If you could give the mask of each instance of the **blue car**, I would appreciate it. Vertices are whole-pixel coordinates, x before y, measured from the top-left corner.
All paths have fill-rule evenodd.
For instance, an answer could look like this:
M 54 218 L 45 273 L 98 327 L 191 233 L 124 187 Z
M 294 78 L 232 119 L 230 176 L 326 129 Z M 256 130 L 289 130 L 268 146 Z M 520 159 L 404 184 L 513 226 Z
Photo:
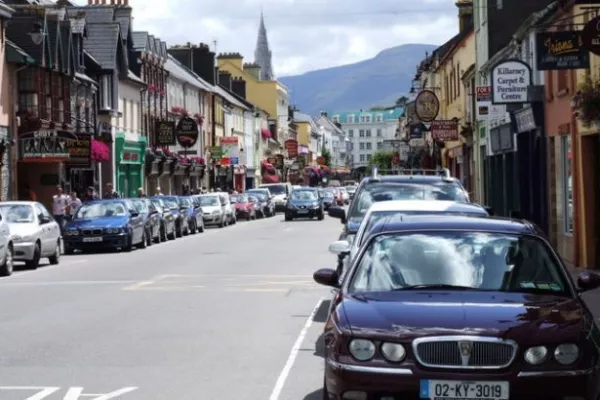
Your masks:
M 64 249 L 66 254 L 73 254 L 75 250 L 95 250 L 103 248 L 119 249 L 130 252 L 134 246 L 138 248 L 147 248 L 147 240 L 144 219 L 130 200 L 122 199 L 112 199 L 110 200 L 96 200 L 84 203 L 79 209 L 72 220 L 67 223 L 64 232 Z

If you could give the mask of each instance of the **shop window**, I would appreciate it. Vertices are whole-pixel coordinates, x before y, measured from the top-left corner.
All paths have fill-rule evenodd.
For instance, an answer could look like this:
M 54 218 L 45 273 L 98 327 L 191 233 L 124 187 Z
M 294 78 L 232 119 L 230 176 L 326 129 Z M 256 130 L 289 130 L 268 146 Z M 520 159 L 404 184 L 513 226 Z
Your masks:
M 377 129 L 376 134 L 377 137 L 382 137 L 382 129 Z
M 37 70 L 30 68 L 19 72 L 18 82 L 19 98 L 19 113 L 35 117 L 39 117 L 39 94 L 37 90 Z
M 571 136 L 561 136 L 561 158 L 562 162 L 563 200 L 563 229 L 565 234 L 572 234 L 574 225 L 573 216 L 573 198 L 572 175 L 572 159 Z

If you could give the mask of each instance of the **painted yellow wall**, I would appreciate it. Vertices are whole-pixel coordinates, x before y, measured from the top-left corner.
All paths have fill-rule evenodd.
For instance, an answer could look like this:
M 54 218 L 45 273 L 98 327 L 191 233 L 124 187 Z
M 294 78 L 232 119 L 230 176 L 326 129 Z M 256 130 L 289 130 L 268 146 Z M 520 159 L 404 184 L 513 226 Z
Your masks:
M 304 146 L 308 146 L 310 142 L 310 124 L 307 122 L 297 122 L 298 130 L 297 128 L 298 136 L 298 144 Z
M 437 90 L 440 102 L 440 111 L 438 119 L 447 120 L 459 117 L 460 123 L 464 123 L 466 119 L 466 99 L 468 95 L 463 85 L 461 78 L 463 74 L 469 67 L 475 63 L 476 54 L 475 45 L 475 36 L 472 32 L 467 38 L 462 41 L 439 65 L 436 72 L 436 82 L 440 90 Z M 449 149 L 458 146 L 461 142 L 461 140 L 446 142 L 446 148 Z
M 253 104 L 269 113 L 271 119 L 277 118 L 277 89 L 278 83 L 275 81 L 259 81 L 250 74 L 242 69 L 243 59 L 235 59 L 223 58 L 218 60 L 218 69 L 229 72 L 233 77 L 245 79 L 246 83 L 246 96 L 248 101 Z

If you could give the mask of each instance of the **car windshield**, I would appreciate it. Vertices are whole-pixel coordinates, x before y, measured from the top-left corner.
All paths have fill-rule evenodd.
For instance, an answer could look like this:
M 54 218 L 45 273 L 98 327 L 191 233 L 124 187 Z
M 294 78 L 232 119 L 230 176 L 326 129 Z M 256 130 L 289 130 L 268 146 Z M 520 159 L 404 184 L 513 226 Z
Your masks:
M 531 236 L 484 232 L 468 232 L 464 231 L 436 232 L 394 233 L 379 235 L 369 242 L 350 280 L 349 292 L 376 292 L 425 288 L 478 290 L 551 294 L 570 296 L 571 292 L 561 264 L 542 240 Z
M 148 206 L 146 202 L 142 200 L 133 200 L 132 202 L 136 208 L 140 213 L 145 214 L 149 212 Z
M 186 198 L 179 198 L 179 205 L 182 207 L 189 207 L 191 204 L 190 199 Z
M 231 202 L 240 203 L 248 203 L 248 197 L 245 195 L 234 195 L 236 196 L 231 196 L 230 200 Z
M 2 214 L 6 219 L 8 223 L 31 223 L 35 221 L 33 207 L 29 205 L 25 204 L 4 204 L 0 206 L 0 210 Z
M 162 197 L 161 199 L 163 202 L 166 208 L 173 209 L 179 208 L 178 199 L 175 197 Z
M 323 193 L 323 197 L 330 198 L 334 197 L 334 192 L 330 190 L 324 190 Z
M 293 200 L 304 200 L 306 201 L 311 200 L 315 200 L 317 199 L 317 195 L 315 191 L 311 190 L 294 190 L 296 191 L 292 191 L 291 198 Z
M 95 202 L 84 204 L 80 207 L 75 216 L 74 219 L 85 219 L 107 217 L 122 217 L 128 215 L 125 205 L 122 202 L 106 201 Z
M 420 184 L 387 182 L 373 183 L 365 185 L 353 202 L 348 213 L 349 219 L 356 221 L 361 221 L 373 203 L 382 201 L 399 200 L 446 200 L 464 203 L 469 202 L 462 188 L 458 184 L 440 181 Z
M 270 185 L 272 186 L 268 186 L 268 190 L 274 195 L 285 195 L 286 193 L 286 187 L 283 185 Z
M 352 192 L 356 191 L 356 187 L 354 186 L 348 186 L 345 188 L 347 192 Z
M 266 201 L 267 199 L 267 195 L 263 192 L 257 192 L 249 191 L 246 193 L 250 194 L 255 197 L 261 201 Z
M 382 219 L 388 217 L 400 217 L 404 215 L 441 215 L 474 216 L 479 216 L 484 217 L 489 215 L 483 209 L 479 212 L 474 211 L 472 212 L 457 212 L 421 210 L 404 210 L 402 211 L 381 211 L 371 212 L 370 216 L 367 220 L 363 220 L 362 224 L 365 224 L 362 238 L 358 244 L 360 246 L 365 241 L 368 236 L 367 232 L 370 232 L 374 225 Z
M 214 196 L 204 196 L 200 197 L 200 202 L 201 206 L 220 206 L 220 203 L 218 197 Z

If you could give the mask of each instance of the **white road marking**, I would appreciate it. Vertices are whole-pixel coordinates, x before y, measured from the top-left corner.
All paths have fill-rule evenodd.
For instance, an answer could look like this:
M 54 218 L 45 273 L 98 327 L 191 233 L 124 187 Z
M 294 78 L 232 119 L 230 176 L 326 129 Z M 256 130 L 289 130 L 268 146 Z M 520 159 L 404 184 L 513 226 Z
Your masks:
M 322 297 L 317 303 L 315 307 L 309 316 L 304 326 L 300 332 L 291 350 L 288 358 L 278 378 L 271 394 L 268 400 L 278 400 L 295 361 L 302 346 L 304 340 L 313 322 L 315 316 L 324 300 Z
M 78 400 L 84 397 L 93 397 L 93 400 L 104 400 L 115 399 L 122 395 L 133 391 L 139 389 L 136 387 L 127 387 L 119 389 L 110 393 L 104 394 L 83 394 L 83 387 L 71 387 L 62 400 Z
M 99 394 L 83 393 L 84 387 L 68 387 L 65 395 L 62 400 L 79 400 L 83 398 L 94 398 L 91 400 L 106 400 L 115 399 L 127 393 L 129 393 L 138 389 L 138 387 L 125 387 L 106 394 Z M 51 395 L 57 392 L 62 388 L 58 387 L 25 386 L 24 386 L 5 386 L 0 387 L 0 391 L 35 391 L 36 393 L 26 398 L 25 400 L 41 400 L 46 399 Z

